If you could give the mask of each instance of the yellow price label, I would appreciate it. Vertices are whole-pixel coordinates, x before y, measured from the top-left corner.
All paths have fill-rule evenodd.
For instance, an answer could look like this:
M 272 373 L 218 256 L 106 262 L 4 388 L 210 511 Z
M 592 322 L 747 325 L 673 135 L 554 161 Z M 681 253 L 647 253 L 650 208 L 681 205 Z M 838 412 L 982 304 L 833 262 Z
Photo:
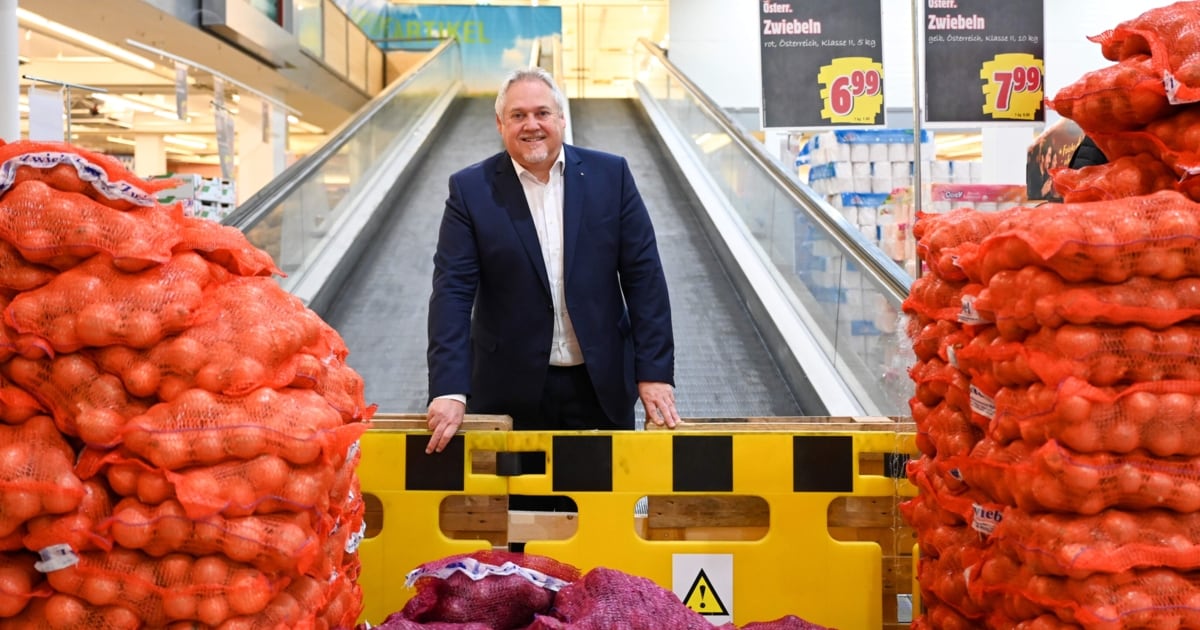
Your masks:
M 1034 120 L 1043 102 L 1044 80 L 1044 62 L 1028 53 L 1007 53 L 998 55 L 981 65 L 980 78 L 985 81 L 982 89 L 985 99 L 982 110 L 984 114 L 996 119 Z
M 833 59 L 830 64 L 821 67 L 817 78 L 822 87 L 820 93 L 823 103 L 821 116 L 833 123 L 858 124 L 876 124 L 883 107 L 882 74 L 882 64 L 867 57 L 842 57 Z

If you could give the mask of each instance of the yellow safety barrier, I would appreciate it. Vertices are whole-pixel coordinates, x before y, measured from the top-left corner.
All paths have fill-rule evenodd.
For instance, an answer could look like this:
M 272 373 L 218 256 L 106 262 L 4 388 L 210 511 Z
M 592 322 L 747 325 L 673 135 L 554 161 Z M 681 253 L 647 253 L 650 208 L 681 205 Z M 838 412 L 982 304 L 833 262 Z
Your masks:
M 452 494 L 566 495 L 579 506 L 576 534 L 565 540 L 532 540 L 525 543 L 525 552 L 546 555 L 584 570 L 603 565 L 647 578 L 677 593 L 695 611 L 740 624 L 795 614 L 815 623 L 845 629 L 882 629 L 882 554 L 878 543 L 835 540 L 830 534 L 827 514 L 834 499 L 847 496 L 879 497 L 912 496 L 916 490 L 903 478 L 902 459 L 916 452 L 913 433 L 898 433 L 876 424 L 859 431 L 825 431 L 818 425 L 805 430 L 735 430 L 616 432 L 465 432 L 455 468 L 462 475 L 436 488 L 412 488 L 412 438 L 423 446 L 429 434 L 369 431 L 363 438 L 362 489 L 383 501 L 384 522 L 380 535 L 366 540 L 361 547 L 366 620 L 376 622 L 400 608 L 412 593 L 402 588 L 402 575 L 422 562 L 491 546 L 485 541 L 449 540 L 438 528 L 439 504 Z M 758 496 L 769 505 L 770 522 L 765 534 L 757 540 L 647 540 L 634 528 L 634 507 L 642 497 L 666 495 Z M 510 452 L 546 452 L 546 473 L 503 477 L 471 473 L 472 450 L 499 451 L 502 462 Z M 864 453 L 897 454 L 891 476 L 862 473 L 859 463 Z
M 363 494 L 372 496 L 381 503 L 382 525 L 379 534 L 362 540 L 359 550 L 362 567 L 359 582 L 364 591 L 364 619 L 377 624 L 402 607 L 413 592 L 403 587 L 405 574 L 422 563 L 447 556 L 492 548 L 487 541 L 451 540 L 438 527 L 439 508 L 444 497 L 456 494 L 496 495 L 507 493 L 508 479 L 492 474 L 473 473 L 471 451 L 504 451 L 511 421 L 496 421 L 476 420 L 471 423 L 472 430 L 458 435 L 446 451 L 436 456 L 427 456 L 424 451 L 430 433 L 417 429 L 425 423 L 389 423 L 385 420 L 376 424 L 385 428 L 373 428 L 361 439 L 362 457 L 358 473 Z

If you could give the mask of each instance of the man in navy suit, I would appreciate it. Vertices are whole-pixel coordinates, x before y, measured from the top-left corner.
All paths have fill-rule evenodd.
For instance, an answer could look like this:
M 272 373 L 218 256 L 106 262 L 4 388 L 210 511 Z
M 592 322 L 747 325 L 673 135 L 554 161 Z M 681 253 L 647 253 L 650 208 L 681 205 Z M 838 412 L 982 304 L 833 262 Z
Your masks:
M 426 452 L 441 451 L 457 431 L 466 412 L 511 415 L 516 429 L 633 429 L 635 402 L 640 396 L 648 421 L 673 428 L 679 420 L 673 394 L 674 346 L 668 293 L 651 221 L 624 157 L 563 144 L 566 100 L 544 69 L 515 70 L 503 83 L 496 100 L 496 123 L 507 150 L 452 174 L 437 245 L 428 323 L 429 427 L 433 433 Z

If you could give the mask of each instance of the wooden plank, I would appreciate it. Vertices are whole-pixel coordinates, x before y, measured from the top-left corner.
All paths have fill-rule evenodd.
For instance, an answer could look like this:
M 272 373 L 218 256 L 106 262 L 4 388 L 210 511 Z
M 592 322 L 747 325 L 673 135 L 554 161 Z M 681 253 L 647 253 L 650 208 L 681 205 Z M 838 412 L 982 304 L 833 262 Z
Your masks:
M 411 414 L 379 413 L 372 417 L 370 431 L 428 431 L 426 414 Z M 512 422 L 510 416 L 504 415 L 466 414 L 460 431 L 512 431 Z
M 898 502 L 895 497 L 877 496 L 841 496 L 831 502 L 827 513 L 829 525 L 836 527 L 869 527 L 886 528 L 902 525 L 904 521 L 898 511 Z
M 384 517 L 383 512 L 382 503 L 375 495 L 368 493 L 363 493 L 364 508 L 364 522 L 366 526 L 364 534 L 365 538 L 372 538 L 379 535 L 382 529 L 383 521 Z
M 770 520 L 769 504 L 762 497 L 734 495 L 658 495 L 647 497 L 648 507 L 648 524 L 651 529 L 691 527 L 768 527 Z
M 558 512 L 539 512 L 514 510 L 509 512 L 508 529 L 508 542 L 527 542 L 531 540 L 564 540 L 574 536 L 578 528 L 578 517 L 576 513 Z
M 492 450 L 470 450 L 471 464 L 471 470 L 473 474 L 496 474 L 497 468 L 497 452 Z
M 453 495 L 445 498 L 439 507 L 439 521 L 442 531 L 471 532 L 506 532 L 508 523 L 508 502 L 507 495 Z
M 802 433 L 809 432 L 847 432 L 868 431 L 901 432 L 911 433 L 916 431 L 916 424 L 908 417 L 867 417 L 779 416 L 775 417 L 708 418 L 683 418 L 674 431 L 685 431 L 737 432 L 741 431 Z M 650 423 L 646 425 L 646 430 L 672 430 Z

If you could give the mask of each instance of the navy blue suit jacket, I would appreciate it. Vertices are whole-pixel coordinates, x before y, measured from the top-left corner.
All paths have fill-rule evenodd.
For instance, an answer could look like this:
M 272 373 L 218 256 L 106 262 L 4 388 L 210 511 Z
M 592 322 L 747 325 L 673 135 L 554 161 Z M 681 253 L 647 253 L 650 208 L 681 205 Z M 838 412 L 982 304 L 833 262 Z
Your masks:
M 428 324 L 429 397 L 467 393 L 469 413 L 536 414 L 549 365 L 554 313 L 547 273 L 532 216 L 510 156 L 504 151 L 452 175 L 437 246 Z M 565 301 L 592 382 L 604 410 L 615 428 L 632 428 L 637 381 L 673 382 L 674 352 L 669 298 L 651 221 L 624 157 L 563 144 L 564 158 L 563 242 Z

